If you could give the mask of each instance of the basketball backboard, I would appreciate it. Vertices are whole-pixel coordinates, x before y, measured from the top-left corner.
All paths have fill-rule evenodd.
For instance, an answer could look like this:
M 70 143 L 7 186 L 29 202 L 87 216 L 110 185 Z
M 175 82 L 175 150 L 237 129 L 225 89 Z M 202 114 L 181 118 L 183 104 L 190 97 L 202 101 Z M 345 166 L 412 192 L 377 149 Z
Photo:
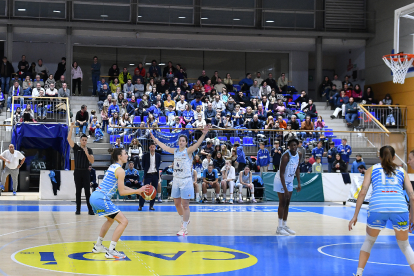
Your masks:
M 407 54 L 414 54 L 414 3 L 408 5 L 395 10 L 394 15 L 394 43 L 392 51 L 392 54 L 396 53 L 403 52 Z M 410 67 L 409 72 L 414 71 L 414 67 Z

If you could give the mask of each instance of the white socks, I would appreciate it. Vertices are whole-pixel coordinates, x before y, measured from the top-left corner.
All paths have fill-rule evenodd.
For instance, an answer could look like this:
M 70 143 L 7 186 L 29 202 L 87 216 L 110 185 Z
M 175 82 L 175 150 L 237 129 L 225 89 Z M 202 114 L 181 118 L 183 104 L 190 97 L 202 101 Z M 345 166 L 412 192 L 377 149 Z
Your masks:
M 219 198 L 220 194 L 216 194 L 216 198 Z
M 200 194 L 198 192 L 196 195 L 196 201 L 199 201 L 200 199 Z
M 161 198 L 161 193 L 158 193 L 158 198 Z
M 362 268 L 357 268 L 357 272 L 356 276 L 362 276 L 363 272 L 364 269 Z
M 203 194 L 203 198 L 207 198 L 207 194 Z
M 187 222 L 185 221 L 183 221 L 183 228 L 187 228 L 188 224 L 188 220 Z
M 96 245 L 100 246 L 101 244 L 102 246 L 103 238 L 102 237 L 98 237 Z
M 287 221 L 285 220 L 283 220 L 283 226 L 287 226 Z
M 117 242 L 111 241 L 110 245 L 109 250 L 114 250 L 116 246 Z
M 279 219 L 279 227 L 283 227 L 284 226 L 283 219 Z
M 233 199 L 233 193 L 230 193 L 230 199 Z

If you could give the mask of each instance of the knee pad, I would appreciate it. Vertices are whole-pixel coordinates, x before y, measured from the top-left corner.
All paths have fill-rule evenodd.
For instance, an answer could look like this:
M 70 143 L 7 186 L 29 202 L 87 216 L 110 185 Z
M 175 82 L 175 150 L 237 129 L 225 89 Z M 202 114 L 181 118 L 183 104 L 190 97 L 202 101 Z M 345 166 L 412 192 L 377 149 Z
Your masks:
M 414 252 L 409 243 L 408 239 L 404 241 L 397 240 L 398 245 L 401 251 L 402 251 L 406 258 L 410 266 L 414 264 Z
M 361 252 L 362 251 L 369 253 L 370 253 L 373 246 L 377 238 L 378 237 L 373 237 L 367 234 L 366 233 L 366 238 L 361 248 Z

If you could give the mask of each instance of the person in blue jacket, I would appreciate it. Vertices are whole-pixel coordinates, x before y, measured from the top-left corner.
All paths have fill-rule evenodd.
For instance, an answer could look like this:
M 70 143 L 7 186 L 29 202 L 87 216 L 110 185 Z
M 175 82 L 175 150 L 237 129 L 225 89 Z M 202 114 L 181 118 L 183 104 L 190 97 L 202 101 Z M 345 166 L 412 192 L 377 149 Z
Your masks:
M 134 168 L 134 162 L 132 161 L 131 160 L 128 164 L 128 168 L 125 172 L 125 186 L 136 189 L 140 187 L 141 186 L 139 174 L 138 170 Z
M 304 162 L 299 165 L 300 173 L 310 173 L 312 170 L 312 165 L 309 161 L 309 157 L 307 156 L 306 155 Z
M 352 148 L 348 145 L 347 144 L 347 139 L 345 138 L 342 139 L 342 144 L 338 146 L 337 150 L 339 154 L 340 154 L 342 159 L 347 165 L 349 164 L 349 160 L 350 156 L 352 153 Z
M 238 172 L 243 171 L 246 166 L 246 161 L 245 154 L 243 150 L 243 148 L 237 140 L 234 144 L 234 146 L 236 149 L 237 154 L 237 158 L 236 160 L 238 163 Z
M 363 162 L 361 154 L 357 154 L 356 156 L 356 160 L 352 163 L 351 172 L 352 173 L 360 173 L 360 171 L 358 169 L 359 166 L 362 165 L 365 167 L 366 167 L 366 165 L 364 161 Z
M 334 160 L 335 162 L 335 157 L 337 153 L 338 153 L 336 148 L 334 142 L 331 141 L 329 144 L 330 148 L 327 153 L 328 165 L 328 171 L 329 173 L 332 172 L 332 167 Z
M 316 157 L 320 157 L 321 159 L 321 161 L 324 154 L 325 153 L 323 148 L 322 147 L 322 143 L 323 145 L 322 141 L 320 141 L 317 143 L 317 147 L 312 149 L 312 155 L 315 160 L 316 160 Z
M 0 115 L 2 112 L 2 110 L 4 106 L 5 100 L 5 98 L 3 92 L 1 91 L 1 87 L 0 89 Z
M 156 105 L 152 105 L 151 107 L 147 109 L 147 112 L 153 114 L 155 118 L 156 119 L 163 114 L 161 108 L 160 110 L 161 104 L 161 102 L 159 101 L 157 101 Z
M 279 146 L 280 142 L 276 140 L 274 143 L 274 147 L 271 150 L 271 154 L 273 167 L 273 171 L 276 172 L 279 170 L 280 165 L 281 157 L 283 154 L 284 150 L 283 148 Z
M 251 86 L 253 85 L 253 81 L 251 77 L 252 77 L 251 73 L 247 73 L 245 78 L 240 81 L 239 84 L 241 86 L 241 90 L 244 91 L 249 91 Z
M 270 155 L 268 150 L 266 149 L 265 148 L 265 143 L 263 142 L 261 142 L 259 143 L 260 147 L 259 151 L 257 153 L 257 166 L 259 167 L 260 171 L 261 174 L 268 171 L 268 166 L 270 163 Z

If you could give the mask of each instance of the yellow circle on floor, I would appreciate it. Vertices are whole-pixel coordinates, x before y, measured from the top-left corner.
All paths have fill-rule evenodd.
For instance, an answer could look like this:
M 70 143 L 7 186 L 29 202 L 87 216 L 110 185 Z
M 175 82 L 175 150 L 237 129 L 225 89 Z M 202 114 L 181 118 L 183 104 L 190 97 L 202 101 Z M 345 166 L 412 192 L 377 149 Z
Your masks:
M 120 241 L 115 248 L 127 256 L 125 260 L 107 260 L 104 253 L 95 254 L 91 252 L 94 242 L 81 242 L 52 244 L 24 249 L 13 254 L 12 259 L 23 265 L 41 269 L 62 272 L 96 275 L 192 275 L 225 272 L 243 269 L 251 266 L 257 263 L 257 258 L 245 252 L 218 246 L 190 243 L 154 241 Z M 109 247 L 109 242 L 104 242 L 105 247 Z

